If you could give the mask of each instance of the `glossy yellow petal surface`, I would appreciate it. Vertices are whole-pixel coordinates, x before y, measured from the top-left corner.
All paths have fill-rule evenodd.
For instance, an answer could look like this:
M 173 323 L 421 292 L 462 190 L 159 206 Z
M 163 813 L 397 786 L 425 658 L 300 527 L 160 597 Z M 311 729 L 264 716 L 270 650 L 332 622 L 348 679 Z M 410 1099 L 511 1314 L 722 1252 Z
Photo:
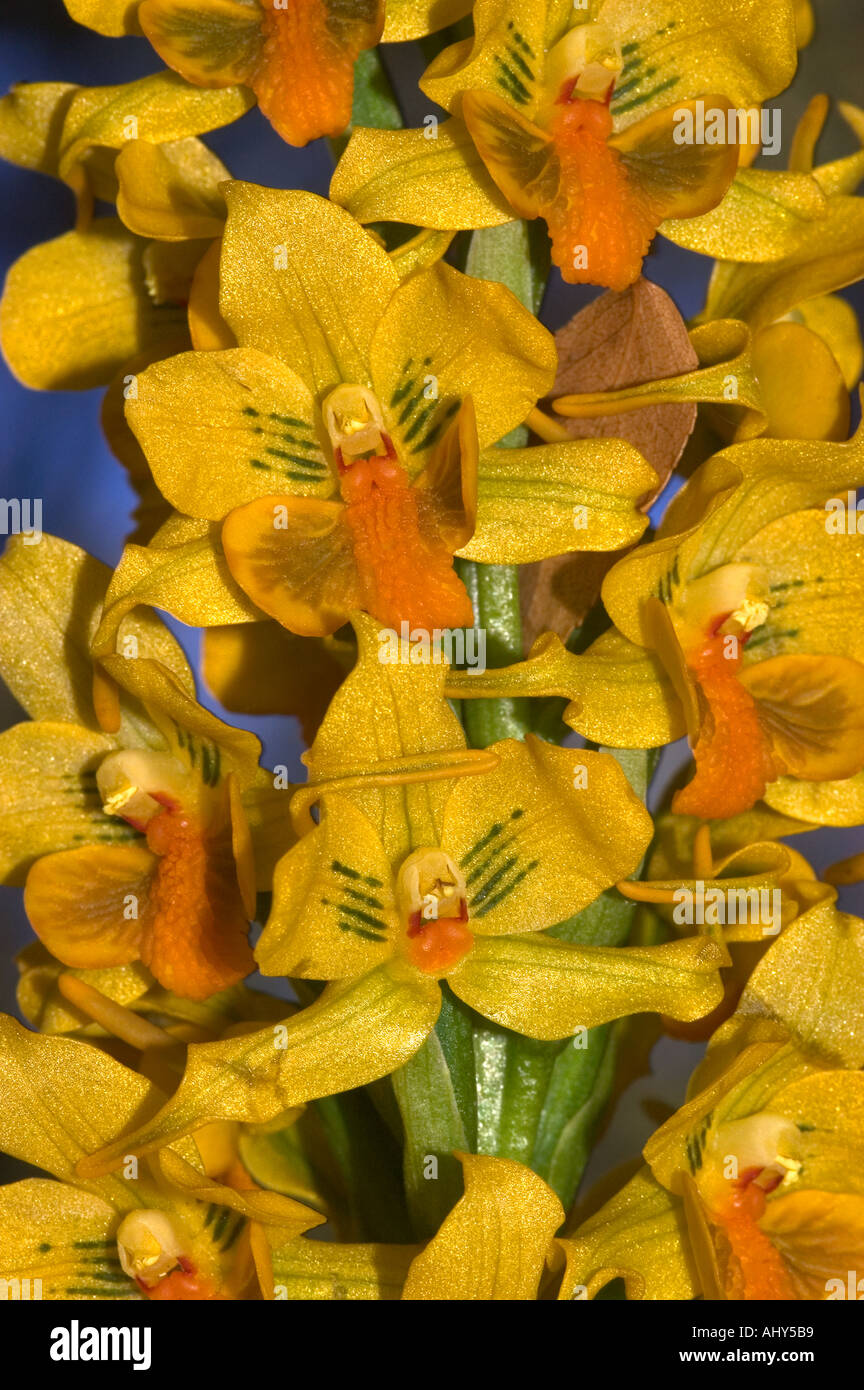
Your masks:
M 726 260 L 747 263 L 774 262 L 796 251 L 807 233 L 818 238 L 820 221 L 828 214 L 827 200 L 818 183 L 809 173 L 747 169 L 737 173 L 720 205 L 713 210 L 690 220 L 677 221 L 672 216 L 661 228 L 662 233 L 678 245 Z
M 510 1159 L 465 1154 L 461 1156 L 466 1191 L 423 1251 L 412 1262 L 402 1297 L 407 1301 L 523 1301 L 536 1299 L 550 1243 L 564 1216 L 563 1206 L 547 1184 L 530 1169 Z
M 137 34 L 141 32 L 136 16 L 140 0 L 63 0 L 68 12 L 75 21 L 107 36 L 117 37 L 129 34 Z
M 427 96 L 447 109 L 458 109 L 460 98 L 464 92 L 477 89 L 511 97 L 517 92 L 530 115 L 538 98 L 544 69 L 544 44 L 551 7 L 545 0 L 520 0 L 506 7 L 495 0 L 478 0 L 473 9 L 474 38 L 452 45 L 436 57 L 423 75 L 422 89 Z
M 62 126 L 63 116 L 73 93 L 78 89 L 75 84 L 59 82 L 41 83 L 17 83 L 0 101 L 0 157 L 21 167 L 55 176 L 57 172 L 59 137 L 58 125 Z
M 232 578 L 224 557 L 218 525 L 174 513 L 146 546 L 127 544 L 106 593 L 103 617 L 91 641 L 94 654 L 103 655 L 117 649 L 119 631 L 128 614 L 142 607 L 160 607 L 187 624 L 204 626 L 255 621 L 260 615 Z
M 581 750 L 560 749 L 529 734 L 524 741 L 508 740 L 491 745 L 500 762 L 497 768 L 483 776 L 459 779 L 446 804 L 440 844 L 465 873 L 470 925 L 475 934 L 494 936 L 543 930 L 574 915 L 619 879 L 627 876 L 637 866 L 652 836 L 651 820 L 614 758 Z M 607 812 L 615 806 L 614 820 Z
M 372 383 L 384 409 L 389 431 L 403 462 L 411 473 L 419 472 L 432 446 L 440 439 L 446 424 L 467 395 L 473 400 L 480 448 L 496 442 L 524 419 L 538 398 L 544 395 L 554 380 L 556 356 L 553 338 L 505 286 L 489 281 L 478 281 L 442 263 L 413 276 L 397 289 L 376 331 L 371 350 Z
M 88 845 L 39 858 L 29 872 L 25 892 L 25 909 L 33 928 L 46 947 L 64 963 L 81 969 L 125 964 L 139 958 L 141 935 L 157 859 L 144 845 Z
M 333 695 L 350 668 L 355 654 L 349 642 L 334 638 L 319 642 L 297 637 L 273 621 L 218 626 L 205 631 L 202 642 L 202 677 L 207 687 L 227 710 L 248 714 L 289 714 L 299 717 L 306 744 L 311 743 Z
M 223 87 L 233 83 L 245 83 L 251 75 L 264 43 L 263 17 L 258 5 L 250 5 L 242 0 L 143 0 L 138 13 L 140 26 L 162 59 L 189 83 L 205 87 Z
M 140 139 L 158 145 L 188 138 L 222 126 L 239 118 L 252 104 L 251 94 L 235 87 L 224 91 L 207 91 L 189 85 L 173 72 L 161 71 L 134 81 L 115 86 L 79 88 L 72 97 L 65 115 L 57 174 L 77 188 L 88 175 L 77 167 L 93 147 L 122 149 L 126 141 Z
M 89 649 L 110 575 L 108 568 L 72 544 L 44 533 L 36 546 L 28 544 L 25 536 L 11 538 L 0 562 L 0 674 L 17 700 L 34 718 L 80 724 L 94 730 L 98 728 L 92 701 L 93 668 Z M 121 635 L 131 641 L 127 650 L 139 657 L 152 659 L 168 670 L 181 687 L 190 692 L 194 689 L 193 677 L 179 645 L 159 620 L 147 612 L 127 621 Z M 122 707 L 121 735 L 124 741 L 135 743 L 154 741 L 153 725 L 142 709 L 131 702 Z
M 759 718 L 770 739 L 772 754 L 777 770 L 810 780 L 839 779 L 860 772 L 864 763 L 864 664 L 841 657 L 806 655 L 776 657 L 754 665 L 742 673 L 742 683 L 756 702 Z
M 746 320 L 755 330 L 781 317 L 803 300 L 832 292 L 861 278 L 864 262 L 864 200 L 844 195 L 829 198 L 826 216 L 805 224 L 796 239 L 795 248 L 781 259 L 766 264 L 754 265 L 728 260 L 718 262 L 713 273 L 702 318 L 732 317 Z
M 682 145 L 676 142 L 682 115 L 708 107 L 714 111 L 727 112 L 732 109 L 726 96 L 706 95 L 698 99 L 702 107 L 691 101 L 668 106 L 642 118 L 609 140 L 609 147 L 619 153 L 629 181 L 642 199 L 646 200 L 654 217 L 698 217 L 721 202 L 738 166 L 738 147 L 733 141 L 713 145 L 695 143 Z
M 846 1194 L 831 1192 L 802 1191 L 791 1193 L 770 1203 L 759 1226 L 780 1252 L 797 1299 L 822 1301 L 831 1296 L 837 1298 L 840 1289 L 844 1298 L 849 1298 L 850 1280 L 849 1271 L 853 1271 L 854 1297 L 859 1297 L 857 1271 L 860 1267 L 864 1253 L 864 1198 L 859 1194 Z
M 364 973 L 390 956 L 398 926 L 391 864 L 372 825 L 350 799 L 331 792 L 322 799 L 320 824 L 306 835 L 279 861 L 274 878 L 272 910 L 255 952 L 261 973 L 316 979 L 341 979 Z
M 223 245 L 220 274 L 220 311 L 243 347 L 253 347 L 281 359 L 315 392 L 323 393 L 343 381 L 368 384 L 370 347 L 378 322 L 400 280 L 385 250 L 341 209 L 310 193 L 264 189 L 250 184 L 232 183 L 225 192 L 229 210 Z
M 793 778 L 780 778 L 768 786 L 764 798 L 767 804 L 781 814 L 787 814 L 803 821 L 824 825 L 852 826 L 864 823 L 864 772 L 850 778 L 819 783 L 803 782 Z
M 864 349 L 857 317 L 851 305 L 838 295 L 824 295 L 805 300 L 796 307 L 792 314 L 792 318 L 799 319 L 825 342 L 841 369 L 846 386 L 850 390 L 854 389 L 864 371 Z
M 214 1121 L 222 1119 L 261 1123 L 304 1101 L 363 1085 L 395 1070 L 417 1051 L 434 1025 L 440 1008 L 439 985 L 414 971 L 403 973 L 389 967 L 380 967 L 357 980 L 328 987 L 314 1004 L 272 1028 L 219 1042 L 191 1045 L 185 1074 L 176 1094 L 154 1119 L 82 1163 L 79 1172 L 97 1175 L 120 1165 L 124 1153 L 146 1153 Z M 347 1035 L 353 1040 L 350 1052 L 340 1042 Z
M 387 1301 L 399 1299 L 416 1247 L 378 1244 L 342 1244 L 302 1239 L 283 1242 L 277 1231 L 270 1234 L 274 1297 L 276 1301 Z
M 687 1248 L 687 1236 L 680 1201 L 663 1188 L 644 1167 L 614 1196 L 572 1233 L 559 1241 L 567 1260 L 559 1299 L 591 1299 L 613 1279 L 623 1278 L 628 1300 L 687 1300 L 695 1297 L 697 1292 Z
M 452 24 L 471 11 L 471 0 L 388 0 L 385 25 L 381 38 L 381 42 L 398 42 L 422 37 Z
M 285 494 L 263 496 L 230 512 L 222 526 L 222 545 L 232 577 L 257 608 L 301 636 L 326 637 L 344 625 L 353 609 L 365 606 L 365 596 L 355 560 L 352 534 L 345 522 L 345 508 L 341 502 Z
M 117 200 L 118 216 L 137 235 L 168 240 L 221 236 L 226 210 L 218 185 L 230 177 L 223 163 L 200 140 L 188 139 L 158 145 L 139 138 L 126 143 L 117 156 L 115 167 L 119 188 Z
M 708 938 L 694 938 L 652 947 L 605 947 L 576 945 L 542 934 L 516 937 L 477 937 L 472 951 L 447 978 L 454 994 L 486 1017 L 513 1030 L 538 1039 L 558 1039 L 632 1013 L 657 1012 L 686 1021 L 705 1016 L 719 1003 L 724 992 L 718 968 L 729 961 L 724 952 Z
M 864 599 L 864 534 L 848 534 L 845 493 L 838 489 L 840 505 L 792 511 L 758 530 L 735 554 L 739 562 L 767 564 L 773 588 L 771 607 L 764 624 L 758 629 L 758 644 L 745 648 L 744 670 L 754 670 L 764 660 L 781 654 L 818 652 L 860 661 L 864 658 L 864 637 L 855 618 Z
M 421 130 L 389 131 L 360 128 L 354 131 L 330 183 L 330 197 L 363 223 L 385 220 L 448 231 L 460 228 L 497 226 L 513 220 L 514 212 L 489 173 L 464 122 L 454 119 Z
M 767 8 L 755 0 L 732 0 L 719 14 L 708 0 L 663 0 L 662 4 L 647 7 L 638 0 L 605 0 L 601 7 L 600 20 L 627 46 L 627 65 L 613 95 L 612 112 L 618 125 L 626 125 L 656 109 L 708 92 L 725 92 L 735 107 L 752 106 L 783 90 L 793 78 L 797 59 L 794 22 L 790 3 L 778 3 Z
M 787 927 L 755 968 L 738 1006 L 735 1028 L 762 1019 L 777 1020 L 801 1048 L 814 1055 L 824 1064 L 860 1068 L 864 1059 L 864 1014 L 861 1003 L 861 982 L 864 977 L 864 925 L 859 918 L 839 912 L 830 901 L 812 908 Z M 724 1027 L 732 1032 L 732 1021 Z
M 466 754 L 464 731 L 443 696 L 446 665 L 380 661 L 382 646 L 378 626 L 371 619 L 357 616 L 354 621 L 358 639 L 358 659 L 355 668 L 336 693 L 318 735 L 304 759 L 309 770 L 310 786 L 325 786 L 328 781 L 354 777 L 360 779 L 350 796 L 374 827 L 392 860 L 406 855 L 415 847 L 439 844 L 445 802 L 450 788 L 446 780 L 420 780 L 401 786 L 375 785 L 375 775 L 409 759 L 432 772 L 442 765 L 445 773 Z
M 4 1230 L 3 1252 L 0 1258 L 0 1278 L 9 1282 L 10 1298 L 28 1298 L 25 1281 L 29 1281 L 29 1297 L 47 1300 L 74 1300 L 103 1299 L 136 1301 L 143 1297 L 133 1280 L 122 1271 L 114 1238 L 119 1221 L 114 1208 L 97 1196 L 60 1182 L 31 1178 L 4 1186 L 0 1192 L 0 1216 Z M 22 1281 L 15 1294 L 15 1281 Z
M 10 368 L 24 384 L 39 389 L 83 389 L 106 384 L 127 360 L 156 343 L 165 354 L 184 348 L 187 337 L 184 310 L 176 303 L 155 303 L 148 293 L 142 257 L 145 245 L 114 218 L 99 218 L 85 232 L 74 231 L 30 249 L 11 267 L 0 309 L 0 340 Z
M 0 788 L 3 794 L 0 815 L 0 874 L 5 882 L 23 883 L 25 872 L 36 857 L 96 840 L 121 842 L 132 837 L 131 828 L 103 814 L 94 774 L 102 758 L 115 746 L 111 739 L 76 725 L 43 721 L 16 725 L 0 734 Z
M 615 629 L 610 629 L 594 642 L 583 655 L 568 652 L 560 638 L 549 632 L 539 636 L 525 662 L 479 672 L 448 670 L 445 691 L 452 698 L 492 698 L 526 696 L 559 696 L 570 700 L 564 718 L 569 725 L 590 740 L 615 747 L 657 747 L 673 741 L 686 732 L 681 703 L 657 655 L 623 638 Z
M 525 449 L 489 449 L 480 454 L 478 482 L 478 522 L 475 536 L 459 553 L 467 558 L 489 563 L 526 563 L 575 550 L 615 550 L 636 542 L 648 523 L 636 504 L 656 484 L 656 476 L 636 449 L 621 440 L 575 440 L 565 443 L 540 445 Z
M 252 348 L 184 353 L 152 365 L 137 377 L 137 396 L 127 401 L 126 416 L 147 458 L 161 493 L 177 510 L 202 519 L 221 520 L 230 510 L 256 498 L 281 492 L 326 497 L 335 489 L 330 467 L 319 441 L 314 399 L 305 384 L 283 363 Z
M 45 1038 L 26 1030 L 13 1020 L 2 1015 L 0 1019 L 0 1054 L 3 1064 L 0 1073 L 0 1142 L 4 1151 L 63 1179 L 78 1182 L 73 1170 L 80 1156 L 112 1139 L 126 1126 L 139 1121 L 158 1104 L 158 1094 L 149 1082 L 88 1043 L 58 1038 Z M 151 1203 L 149 1183 L 113 1176 L 80 1183 L 120 1211 Z M 142 1191 L 148 1192 L 148 1202 L 141 1201 Z

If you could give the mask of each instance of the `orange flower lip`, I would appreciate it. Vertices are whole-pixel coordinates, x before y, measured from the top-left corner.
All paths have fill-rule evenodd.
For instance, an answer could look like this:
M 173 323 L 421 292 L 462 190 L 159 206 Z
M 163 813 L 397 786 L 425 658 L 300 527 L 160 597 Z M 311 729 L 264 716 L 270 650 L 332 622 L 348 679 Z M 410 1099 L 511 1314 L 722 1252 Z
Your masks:
M 467 920 L 467 906 L 462 900 L 460 918 L 443 918 L 421 923 L 419 913 L 414 914 L 406 933 L 410 943 L 407 950 L 408 960 L 423 973 L 438 976 L 448 973 L 469 953 L 473 946 L 473 934 L 465 924 Z

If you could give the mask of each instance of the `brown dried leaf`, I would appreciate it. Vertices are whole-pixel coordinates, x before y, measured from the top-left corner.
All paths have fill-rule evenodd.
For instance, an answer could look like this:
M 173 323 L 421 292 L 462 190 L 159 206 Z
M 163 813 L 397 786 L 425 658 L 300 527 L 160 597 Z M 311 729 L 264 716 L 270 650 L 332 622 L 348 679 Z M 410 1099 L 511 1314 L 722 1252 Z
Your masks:
M 565 394 L 613 390 L 692 370 L 699 365 L 684 323 L 671 298 L 658 286 L 642 277 L 624 292 L 606 292 L 577 314 L 555 334 L 560 366 L 549 400 Z M 548 629 L 565 638 L 597 600 L 604 575 L 623 552 L 564 555 L 523 567 L 520 573 L 524 638 L 526 650 L 539 632 Z M 573 438 L 609 437 L 625 439 L 638 448 L 660 477 L 658 488 L 642 503 L 646 510 L 661 491 L 681 455 L 696 418 L 695 403 L 653 405 L 634 412 L 587 419 L 558 419 Z

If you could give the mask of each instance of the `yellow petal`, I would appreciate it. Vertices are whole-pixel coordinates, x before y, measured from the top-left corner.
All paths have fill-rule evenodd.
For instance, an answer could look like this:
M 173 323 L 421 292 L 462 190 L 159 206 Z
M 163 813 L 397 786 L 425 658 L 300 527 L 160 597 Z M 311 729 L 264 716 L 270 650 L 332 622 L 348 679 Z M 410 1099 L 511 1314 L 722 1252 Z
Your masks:
M 212 627 L 205 632 L 202 641 L 202 677 L 207 687 L 227 710 L 247 714 L 284 714 L 298 716 L 306 745 L 311 743 L 335 692 L 353 663 L 354 651 L 350 643 L 336 638 L 317 641 L 297 637 L 273 621 Z
M 398 925 L 391 864 L 376 833 L 362 812 L 345 797 L 331 792 L 322 798 L 320 825 L 304 836 L 279 862 L 274 876 L 272 909 L 256 949 L 256 959 L 263 974 L 316 979 L 343 979 L 361 974 L 390 957 Z
M 75 84 L 59 83 L 17 83 L 0 101 L 0 157 L 21 167 L 56 176 L 58 163 L 58 124 L 62 126 L 62 120 L 72 94 L 77 89 Z
M 864 823 L 864 772 L 846 779 L 816 783 L 803 782 L 793 778 L 780 778 L 767 787 L 764 798 L 767 804 L 780 813 L 787 814 L 805 822 L 821 825 L 852 826 Z
M 551 1240 L 564 1218 L 563 1206 L 547 1184 L 529 1168 L 511 1159 L 461 1154 L 466 1191 L 424 1250 L 413 1259 L 402 1296 L 405 1301 L 535 1301 Z
M 777 1019 L 798 1044 L 825 1064 L 859 1068 L 864 1064 L 864 1015 L 861 1004 L 861 982 L 864 977 L 864 925 L 859 918 L 838 912 L 833 903 L 823 902 L 807 911 L 786 927 L 754 970 L 738 1006 L 739 1020 Z
M 223 319 L 219 310 L 219 270 L 222 240 L 221 236 L 212 242 L 195 269 L 188 297 L 188 325 L 193 348 L 200 352 L 236 347 L 236 337 Z
M 620 440 L 575 440 L 564 443 L 540 445 L 525 449 L 488 449 L 480 455 L 478 521 L 475 536 L 460 552 L 464 557 L 488 563 L 526 563 L 571 551 L 616 550 L 637 541 L 648 523 L 636 505 L 656 483 L 656 475 L 635 448 Z
M 127 141 L 116 157 L 115 170 L 119 187 L 117 201 L 118 214 L 126 226 L 140 236 L 171 240 L 217 237 L 221 235 L 226 211 L 219 184 L 231 177 L 222 162 L 198 139 L 188 139 L 157 145 L 142 139 Z
M 386 9 L 386 19 L 381 41 L 387 43 L 404 41 L 419 38 L 449 26 L 470 12 L 472 0 L 389 0 Z
M 794 1191 L 770 1202 L 759 1226 L 780 1253 L 798 1299 L 824 1301 L 830 1298 L 860 1298 L 858 1272 L 864 1258 L 864 1196 L 832 1192 Z
M 591 1299 L 616 1277 L 625 1280 L 627 1300 L 690 1300 L 697 1294 L 687 1248 L 687 1237 L 680 1202 L 658 1183 L 648 1168 L 642 1168 L 619 1192 L 569 1235 L 558 1241 L 567 1259 L 559 1299 Z
M 126 404 L 126 417 L 145 453 L 160 491 L 177 510 L 199 518 L 221 520 L 233 509 L 258 497 L 283 492 L 305 496 L 328 497 L 334 490 L 333 477 L 318 436 L 315 402 L 304 382 L 278 360 L 251 348 L 183 353 L 149 366 L 137 378 L 137 395 Z
M 742 672 L 741 681 L 756 701 L 760 721 L 771 742 L 772 753 L 778 770 L 810 780 L 839 779 L 861 771 L 864 760 L 864 664 L 847 658 L 798 654 L 773 658 L 753 665 Z
M 721 261 L 715 266 L 702 318 L 732 317 L 745 320 L 755 330 L 780 318 L 801 301 L 837 290 L 861 277 L 864 262 L 864 200 L 848 196 L 829 197 L 825 216 L 802 224 L 793 249 L 781 259 L 761 265 L 741 264 L 734 261 Z
M 4 1186 L 0 1192 L 0 1215 L 4 1230 L 3 1254 L 0 1258 L 0 1276 L 8 1286 L 11 1299 L 75 1300 L 100 1299 L 135 1301 L 143 1298 L 134 1281 L 122 1271 L 117 1253 L 116 1230 L 120 1220 L 115 1209 L 99 1197 L 63 1183 L 33 1178 Z
M 149 1082 L 89 1043 L 41 1036 L 26 1030 L 12 1019 L 0 1015 L 0 1092 L 3 1104 L 0 1113 L 0 1142 L 4 1151 L 61 1178 L 78 1182 L 72 1171 L 81 1155 L 114 1138 L 127 1125 L 138 1122 L 158 1104 L 159 1094 Z M 141 1199 L 153 1186 L 142 1176 L 142 1181 L 115 1176 L 78 1183 L 122 1211 L 152 1203 Z
M 448 110 L 458 109 L 461 95 L 465 92 L 476 89 L 503 95 L 524 105 L 528 114 L 532 114 L 542 90 L 545 38 L 550 6 L 543 0 L 520 0 L 506 9 L 488 0 L 481 0 L 473 6 L 474 38 L 453 44 L 436 57 L 423 75 L 420 87 L 427 96 Z
M 846 386 L 850 391 L 856 386 L 864 369 L 864 348 L 856 314 L 851 305 L 838 295 L 825 295 L 806 300 L 799 304 L 793 312 L 793 317 L 801 319 L 807 327 L 823 339 L 841 369 Z
M 307 192 L 270 190 L 235 181 L 225 192 L 229 210 L 223 245 L 220 275 L 220 305 L 222 314 L 243 347 L 254 347 L 284 361 L 314 392 L 324 392 L 342 382 L 367 384 L 369 353 L 374 332 L 399 279 L 386 251 L 340 208 Z M 328 247 L 326 258 L 321 256 L 321 246 Z
M 242 592 L 231 575 L 224 557 L 218 525 L 174 513 L 146 546 L 127 544 L 106 592 L 102 620 L 92 639 L 92 651 L 100 657 L 117 649 L 119 629 L 133 610 L 150 606 L 163 609 L 187 624 L 203 626 L 253 622 L 261 615 Z
M 0 734 L 0 783 L 3 795 L 3 809 L 0 813 L 0 874 L 5 882 L 23 883 L 26 871 L 36 857 L 97 840 L 124 842 L 135 834 L 126 824 L 103 814 L 94 772 L 102 758 L 114 747 L 113 740 L 75 725 L 42 721 L 17 725 Z
M 678 144 L 676 138 L 682 115 L 697 107 L 694 101 L 663 108 L 643 117 L 609 140 L 609 148 L 618 151 L 635 195 L 647 200 L 657 218 L 694 218 L 706 213 L 721 202 L 738 166 L 738 147 L 734 142 Z M 698 98 L 703 108 L 725 113 L 732 109 L 727 97 L 711 95 Z
M 27 543 L 26 537 L 11 538 L 0 562 L 0 673 L 17 700 L 37 719 L 44 718 L 98 728 L 91 699 L 93 668 L 89 650 L 110 575 L 108 568 L 68 542 L 43 534 L 37 547 Z M 159 661 L 187 691 L 194 688 L 194 680 L 180 646 L 158 619 L 148 612 L 129 619 L 122 629 L 122 638 L 130 638 L 129 653 Z M 152 725 L 141 710 L 123 706 L 123 738 L 131 742 L 152 741 Z
M 181 1088 L 153 1120 L 80 1164 L 80 1173 L 100 1174 L 117 1167 L 126 1153 L 148 1153 L 217 1119 L 261 1123 L 304 1101 L 363 1085 L 396 1069 L 417 1051 L 434 1025 L 440 1008 L 440 990 L 435 982 L 390 966 L 378 968 L 357 980 L 330 985 L 314 1004 L 275 1027 L 216 1043 L 192 1044 Z M 334 1038 L 351 1036 L 351 1051 L 334 1044 Z
M 495 442 L 523 420 L 534 403 L 550 388 L 555 373 L 556 355 L 552 335 L 533 318 L 511 291 L 495 282 L 472 279 L 441 263 L 413 276 L 396 290 L 375 332 L 371 352 L 372 382 L 386 414 L 388 429 L 409 472 L 418 472 L 464 397 L 473 398 L 480 448 Z
M 277 1301 L 395 1300 L 400 1297 L 409 1266 L 418 1247 L 377 1244 L 345 1244 L 301 1239 L 283 1243 L 278 1232 L 271 1232 L 270 1236 L 274 1296 Z
M 666 672 L 654 653 L 629 642 L 612 628 L 595 641 L 582 655 L 570 654 L 559 637 L 547 632 L 538 638 L 525 661 L 512 666 L 490 669 L 481 673 L 451 669 L 446 675 L 446 694 L 452 698 L 548 697 L 559 696 L 571 701 L 564 713 L 566 723 L 592 741 L 614 747 L 657 747 L 676 740 L 686 731 L 680 701 Z
M 116 37 L 128 34 L 140 34 L 141 30 L 137 22 L 136 14 L 138 7 L 138 0 L 63 0 L 68 12 L 75 21 L 107 36 Z
M 659 1012 L 687 1022 L 706 1015 L 721 1001 L 723 990 L 718 968 L 729 961 L 722 950 L 707 938 L 693 938 L 652 947 L 606 947 L 577 945 L 542 934 L 516 937 L 477 937 L 472 951 L 447 978 L 454 994 L 489 1019 L 530 1037 L 552 1040 L 634 1013 Z
M 91 845 L 47 855 L 35 862 L 28 875 L 24 904 L 31 925 L 46 947 L 65 964 L 82 969 L 125 964 L 139 958 L 139 945 L 156 857 L 142 845 L 114 846 Z
M 363 778 L 350 797 L 376 829 L 390 859 L 403 858 L 416 846 L 439 844 L 445 802 L 450 789 L 447 780 L 420 780 L 396 786 L 376 785 L 376 774 L 412 759 L 430 769 L 442 764 L 446 773 L 466 755 L 464 731 L 444 697 L 445 664 L 390 663 L 379 660 L 382 648 L 378 626 L 373 620 L 358 615 L 353 619 L 358 639 L 358 664 L 335 694 L 320 730 L 304 761 L 309 769 L 310 787 L 347 777 Z
M 222 527 L 222 545 L 232 577 L 258 608 L 300 636 L 325 637 L 343 626 L 352 610 L 364 606 L 364 596 L 355 560 L 352 535 L 344 520 L 344 504 L 312 498 L 265 495 L 230 512 Z
M 142 261 L 143 243 L 114 218 L 99 218 L 85 232 L 74 231 L 30 249 L 9 270 L 0 311 L 0 338 L 10 368 L 24 384 L 39 389 L 84 389 L 107 384 L 128 359 L 158 343 L 163 354 L 183 349 L 187 337 L 184 312 L 178 304 L 155 304 L 148 293 Z
M 257 778 L 261 746 L 257 736 L 223 722 L 198 703 L 160 662 L 144 658 L 130 660 L 121 655 L 105 655 L 99 663 L 110 678 L 144 705 L 169 751 L 198 779 L 213 788 L 230 773 L 236 775 L 243 793 Z
M 726 260 L 745 263 L 774 262 L 796 251 L 810 224 L 814 235 L 818 238 L 820 221 L 828 214 L 827 201 L 816 180 L 808 173 L 747 169 L 737 173 L 720 205 L 713 210 L 691 220 L 676 221 L 671 215 L 661 228 L 662 233 L 678 245 Z
M 500 762 L 497 768 L 481 777 L 460 779 L 446 802 L 441 846 L 457 861 L 465 874 L 471 929 L 482 936 L 539 931 L 567 919 L 594 900 L 605 889 L 634 870 L 653 835 L 650 819 L 612 756 L 558 748 L 528 734 L 524 742 L 507 740 L 491 745 Z M 604 820 L 605 807 L 616 806 L 615 824 Z
M 189 83 L 205 87 L 221 87 L 248 81 L 264 43 L 263 20 L 257 9 L 241 0 L 143 0 L 138 11 L 139 24 L 161 58 Z
M 663 0 L 662 6 L 647 8 L 636 0 L 607 0 L 602 9 L 602 21 L 627 47 L 627 65 L 613 95 L 611 110 L 618 125 L 626 125 L 653 110 L 707 92 L 725 92 L 735 107 L 750 107 L 783 90 L 794 76 L 797 59 L 794 23 L 789 5 L 765 7 L 757 0 L 732 0 L 719 15 L 708 0 Z
M 363 223 L 385 220 L 448 231 L 466 227 L 476 228 L 502 225 L 512 220 L 515 212 L 494 183 L 464 122 L 454 119 L 421 130 L 389 131 L 360 128 L 354 131 L 336 169 L 330 187 L 330 197 Z
M 860 634 L 855 617 L 864 598 L 864 534 L 848 533 L 849 520 L 855 528 L 858 516 L 847 510 L 849 497 L 842 495 L 819 509 L 797 510 L 768 523 L 744 543 L 734 557 L 741 562 L 769 565 L 772 603 L 764 623 L 754 633 L 745 649 L 744 671 L 768 658 L 790 653 L 838 653 L 858 661 L 864 659 L 864 635 Z

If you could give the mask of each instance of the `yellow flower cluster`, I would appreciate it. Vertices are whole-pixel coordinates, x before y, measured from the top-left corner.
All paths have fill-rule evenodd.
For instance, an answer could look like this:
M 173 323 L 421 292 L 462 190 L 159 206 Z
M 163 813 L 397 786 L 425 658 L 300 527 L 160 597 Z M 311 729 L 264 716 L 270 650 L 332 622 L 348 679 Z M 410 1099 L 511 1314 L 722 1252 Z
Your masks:
M 72 19 L 104 36 L 147 39 L 166 68 L 116 87 L 23 83 L 0 101 L 0 156 L 72 189 L 76 225 L 13 264 L 0 303 L 0 341 L 12 374 L 35 391 L 104 389 L 103 430 L 140 503 L 113 570 L 57 534 L 13 535 L 0 561 L 0 675 L 27 717 L 0 734 L 0 872 L 19 888 L 35 939 L 17 956 L 19 1021 L 0 1015 L 0 1148 L 43 1172 L 0 1188 L 0 1279 L 56 1300 L 589 1300 L 618 1278 L 628 1299 L 829 1300 L 864 1259 L 864 922 L 838 910 L 837 889 L 862 877 L 860 854 L 817 876 L 789 836 L 864 823 L 864 531 L 854 492 L 864 481 L 864 437 L 851 412 L 864 357 L 856 313 L 840 291 L 864 277 L 864 149 L 817 164 L 828 99 L 814 97 L 796 129 L 785 170 L 753 165 L 815 23 L 809 5 L 788 0 L 589 0 L 64 0 Z M 683 1104 L 647 1141 L 643 1166 L 612 1196 L 576 1195 L 600 1122 L 641 1069 L 659 1032 L 709 1042 Z M 256 106 L 289 146 L 328 137 L 336 162 L 329 197 L 237 180 L 201 138 Z M 656 237 L 712 260 L 704 307 L 689 325 L 641 271 Z M 299 719 L 307 780 L 264 766 L 257 736 L 212 712 L 213 698 L 232 714 Z M 428 62 L 419 89 L 437 113 L 406 129 L 389 78 L 416 39 Z M 606 291 L 556 335 L 539 318 L 550 259 L 564 283 Z M 159 613 L 200 632 L 204 706 L 186 653 Z M 691 758 L 663 759 L 672 787 L 652 781 L 659 751 L 687 736 Z M 841 102 L 843 120 L 864 143 L 864 111 Z

